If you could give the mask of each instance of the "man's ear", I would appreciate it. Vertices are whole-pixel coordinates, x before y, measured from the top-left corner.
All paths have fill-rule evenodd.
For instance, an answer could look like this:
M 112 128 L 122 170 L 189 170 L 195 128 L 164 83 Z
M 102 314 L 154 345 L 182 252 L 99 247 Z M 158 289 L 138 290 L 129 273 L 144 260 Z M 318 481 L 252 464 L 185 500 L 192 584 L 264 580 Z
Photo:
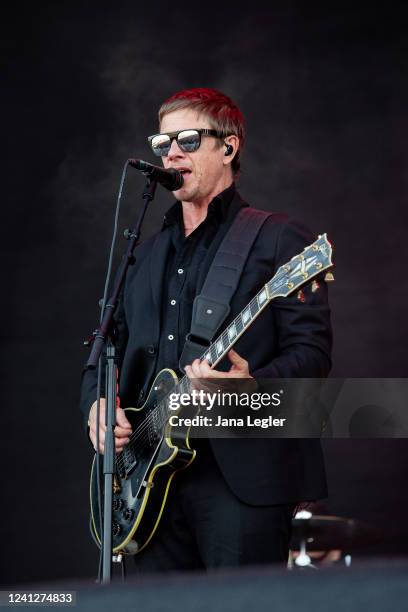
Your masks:
M 224 165 L 230 164 L 234 158 L 238 150 L 239 146 L 239 138 L 235 135 L 230 135 L 224 139 L 224 159 L 223 161 Z

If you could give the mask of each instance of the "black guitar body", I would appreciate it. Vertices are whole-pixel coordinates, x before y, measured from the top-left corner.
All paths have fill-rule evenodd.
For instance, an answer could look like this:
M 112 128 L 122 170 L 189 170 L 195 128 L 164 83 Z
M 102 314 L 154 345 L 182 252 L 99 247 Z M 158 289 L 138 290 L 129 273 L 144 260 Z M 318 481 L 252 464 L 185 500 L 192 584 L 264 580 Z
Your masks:
M 189 447 L 188 428 L 174 428 L 167 425 L 164 431 L 155 426 L 157 407 L 162 400 L 178 382 L 176 374 L 172 370 L 164 369 L 157 375 L 145 404 L 140 408 L 126 408 L 126 415 L 132 426 L 133 438 L 121 454 L 116 455 L 116 473 L 114 477 L 113 516 L 113 553 L 137 554 L 148 544 L 158 525 L 164 508 L 172 479 L 177 471 L 186 467 L 193 461 L 196 453 Z M 98 457 L 96 454 L 92 466 L 90 485 L 90 496 L 92 528 L 97 541 L 101 545 L 101 524 L 103 508 L 103 496 L 99 505 L 96 462 Z M 99 456 L 101 489 L 103 492 L 103 456 Z

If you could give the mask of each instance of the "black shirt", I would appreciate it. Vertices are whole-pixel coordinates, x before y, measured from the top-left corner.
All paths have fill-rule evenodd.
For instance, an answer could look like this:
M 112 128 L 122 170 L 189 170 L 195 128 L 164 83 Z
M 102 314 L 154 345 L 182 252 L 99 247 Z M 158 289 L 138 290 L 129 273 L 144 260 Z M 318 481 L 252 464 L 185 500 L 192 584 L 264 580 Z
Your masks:
M 166 213 L 162 231 L 170 232 L 171 238 L 168 254 L 164 284 L 161 317 L 161 330 L 157 362 L 157 372 L 166 367 L 178 370 L 178 362 L 183 349 L 186 335 L 190 332 L 193 303 L 195 297 L 199 292 L 204 282 L 212 260 L 238 211 L 245 203 L 238 199 L 233 200 L 236 191 L 234 183 L 214 198 L 208 206 L 207 218 L 186 238 L 185 235 L 181 202 L 177 202 Z

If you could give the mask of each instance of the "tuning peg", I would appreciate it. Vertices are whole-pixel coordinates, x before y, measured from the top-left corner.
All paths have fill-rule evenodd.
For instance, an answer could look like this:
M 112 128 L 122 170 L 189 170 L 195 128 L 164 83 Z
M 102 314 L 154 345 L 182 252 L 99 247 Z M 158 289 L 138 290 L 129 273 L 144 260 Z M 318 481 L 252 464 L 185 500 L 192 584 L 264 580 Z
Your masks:
M 299 290 L 297 294 L 297 298 L 300 302 L 304 303 L 306 300 L 305 295 L 303 291 L 304 290 Z
M 333 282 L 335 279 L 333 274 L 331 273 L 333 272 L 327 272 L 325 275 L 324 280 L 327 282 Z

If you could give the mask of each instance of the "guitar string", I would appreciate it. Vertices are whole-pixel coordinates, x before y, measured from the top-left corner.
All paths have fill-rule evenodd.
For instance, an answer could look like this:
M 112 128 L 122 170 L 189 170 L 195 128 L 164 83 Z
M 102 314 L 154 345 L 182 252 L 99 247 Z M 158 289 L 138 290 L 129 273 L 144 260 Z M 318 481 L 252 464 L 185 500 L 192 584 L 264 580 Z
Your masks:
M 223 350 L 220 354 L 227 352 L 234 344 L 238 335 L 242 333 L 249 326 L 253 319 L 267 304 L 269 300 L 264 301 L 260 306 L 260 296 L 266 288 L 264 286 L 231 323 L 210 346 L 200 358 L 201 362 L 209 353 L 212 359 L 211 351 L 214 347 L 216 354 L 217 352 L 217 344 L 221 341 Z M 177 387 L 182 388 L 189 379 L 185 375 L 174 388 L 161 400 L 156 408 L 152 410 L 140 426 L 132 433 L 129 441 L 126 446 L 133 448 L 136 440 L 141 441 L 141 435 L 148 433 L 144 436 L 143 441 L 150 441 L 149 431 L 145 432 L 152 424 L 153 426 L 158 412 L 162 412 L 162 408 L 166 408 L 166 400 L 170 394 L 176 392 Z M 124 460 L 121 452 L 117 460 L 119 467 L 123 467 Z M 163 427 L 168 419 L 168 414 L 166 414 L 163 421 L 159 425 L 157 429 Z M 247 311 L 249 311 L 249 319 L 244 323 L 242 316 Z M 233 338 L 230 337 L 228 330 L 235 326 L 235 333 Z M 257 306 L 255 311 L 252 315 L 253 306 Z M 227 344 L 224 349 L 224 342 Z M 215 360 L 219 357 L 218 353 Z M 151 435 L 154 436 L 154 430 Z M 242 330 L 238 328 L 242 326 Z
M 168 398 L 169 393 L 163 397 L 155 408 L 149 414 L 131 436 L 129 443 L 126 446 L 134 447 L 136 440 L 140 441 L 142 435 L 148 433 L 143 438 L 150 441 L 150 431 L 153 437 L 156 432 L 166 424 L 168 417 L 166 401 Z M 177 389 L 183 392 L 187 392 L 191 390 L 190 387 L 191 384 L 187 376 L 183 376 L 183 378 L 171 389 L 171 393 L 175 393 Z M 123 462 L 122 457 L 122 453 L 117 457 L 117 462 L 122 465 Z M 155 425 L 155 429 L 149 431 L 148 429 L 151 425 Z
M 154 437 L 155 432 L 166 423 L 168 417 L 166 413 L 162 423 L 156 427 L 155 431 L 148 428 L 158 420 L 156 416 L 163 412 L 163 408 L 165 409 L 164 397 L 155 408 L 149 414 L 139 427 L 133 433 L 130 438 L 130 440 L 125 447 L 129 447 L 134 450 L 136 441 L 141 442 L 148 442 L 150 446 L 151 437 Z M 119 468 L 124 467 L 123 451 L 116 457 L 116 462 Z M 174 386 L 173 390 L 179 386 L 182 384 Z M 184 381 L 184 377 L 180 382 Z
M 260 291 L 234 320 L 220 335 L 213 344 L 208 347 L 205 352 L 200 358 L 201 362 L 209 353 L 212 358 L 211 351 L 215 347 L 215 353 L 217 344 L 222 341 L 223 352 L 227 352 L 232 347 L 236 340 L 237 336 L 241 333 L 248 327 L 255 315 L 259 313 L 262 308 L 259 304 L 258 296 L 263 292 L 264 286 Z M 127 445 L 133 447 L 137 438 L 140 441 L 142 434 L 146 433 L 146 429 L 153 425 L 158 413 L 162 412 L 162 408 L 166 409 L 166 401 L 171 393 L 175 393 L 177 388 L 182 389 L 186 384 L 190 385 L 188 377 L 184 376 L 174 388 L 161 400 L 156 408 L 152 410 L 140 426 L 133 432 Z M 243 312 L 249 310 L 249 317 L 247 321 L 241 321 L 242 330 L 238 331 L 238 327 L 239 320 Z M 228 331 L 235 323 L 235 336 L 231 340 Z M 165 425 L 168 418 L 168 414 L 166 414 L 163 421 L 159 424 L 158 429 Z M 252 315 L 252 307 L 256 305 L 257 311 Z M 143 440 L 150 440 L 149 431 Z M 124 463 L 120 453 L 118 463 Z M 224 342 L 227 344 L 224 349 Z M 220 357 L 217 354 L 216 358 Z
M 166 401 L 171 393 L 175 393 L 178 389 L 182 392 L 189 392 L 191 389 L 191 384 L 187 376 L 183 376 L 183 378 L 164 396 L 155 409 L 152 410 L 140 426 L 132 434 L 129 441 L 126 446 L 133 448 L 136 440 L 141 441 L 144 434 L 143 441 L 150 441 L 150 437 L 154 437 L 156 431 L 160 429 L 166 424 L 169 415 L 166 411 L 167 405 Z M 208 354 L 213 346 L 222 339 L 223 345 L 225 341 L 230 340 L 227 333 L 224 331 L 219 337 L 215 343 L 212 344 L 200 358 L 201 362 Z M 124 460 L 121 453 L 117 461 L 119 467 L 123 467 Z M 149 428 L 153 425 L 154 428 L 150 435 Z M 226 351 L 230 349 L 226 348 L 223 350 Z M 162 412 L 166 412 L 164 416 Z M 248 325 L 251 320 L 248 320 Z M 242 328 L 245 329 L 245 324 Z
M 260 297 L 265 289 L 264 285 L 261 290 L 254 296 L 247 305 L 231 323 L 210 346 L 200 358 L 201 362 L 209 353 L 212 360 L 212 349 L 214 349 L 216 356 L 215 362 L 219 356 L 217 353 L 217 346 L 221 341 L 223 349 L 220 354 L 229 350 L 234 344 L 237 338 L 252 322 L 252 321 L 268 303 L 272 298 L 268 299 L 260 306 Z M 174 393 L 178 387 L 181 389 L 189 379 L 185 375 L 176 386 L 161 400 L 156 408 L 152 410 L 143 422 L 132 434 L 125 448 L 129 447 L 133 449 L 136 441 L 150 442 L 151 437 L 155 437 L 155 430 L 149 429 L 154 423 L 166 407 L 166 401 L 170 393 Z M 125 460 L 121 452 L 117 459 L 117 464 L 119 468 L 123 468 Z M 166 423 L 168 419 L 168 414 L 165 414 L 156 430 L 162 428 Z M 231 339 L 228 331 L 235 326 L 234 337 Z M 245 312 L 249 313 L 248 319 L 244 323 L 243 316 Z M 256 310 L 252 315 L 252 310 L 256 305 Z M 274 284 L 278 284 L 279 276 Z M 226 342 L 226 348 L 224 348 L 224 342 Z
M 206 350 L 200 358 L 202 362 L 209 353 L 212 361 L 212 349 L 216 354 L 215 362 L 219 357 L 216 346 L 221 342 L 223 349 L 220 354 L 227 352 L 235 343 L 238 335 L 242 334 L 251 323 L 254 318 L 263 310 L 273 298 L 266 299 L 260 306 L 260 297 L 265 289 L 265 284 L 230 324 L 210 346 Z M 150 437 L 154 438 L 155 433 L 154 428 L 150 435 L 149 429 L 154 423 L 159 413 L 166 409 L 166 401 L 171 393 L 175 393 L 178 387 L 181 389 L 189 380 L 185 375 L 174 388 L 170 390 L 158 404 L 131 435 L 129 441 L 124 448 L 129 447 L 133 450 L 136 441 L 150 442 Z M 116 462 L 119 468 L 124 468 L 123 450 L 117 457 Z M 285 276 L 287 275 L 282 271 L 280 275 L 270 281 L 266 285 L 269 285 L 274 279 L 274 285 L 280 286 L 281 275 Z M 160 423 L 156 431 L 164 426 L 169 418 L 167 413 Z M 228 330 L 235 327 L 235 332 L 234 336 L 231 340 Z M 244 322 L 243 315 L 247 310 L 249 314 L 248 320 Z M 252 314 L 252 308 L 256 306 L 256 311 Z M 226 340 L 226 348 L 223 347 Z M 268 296 L 268 289 L 265 294 Z
M 216 348 L 220 341 L 223 349 L 220 354 L 227 352 L 234 345 L 238 335 L 243 333 L 248 326 L 252 323 L 253 318 L 259 314 L 274 297 L 269 297 L 269 290 L 266 291 L 268 298 L 261 306 L 259 299 L 266 286 L 270 287 L 272 280 L 275 287 L 281 287 L 281 276 L 286 277 L 287 275 L 282 266 L 274 277 L 268 282 L 262 288 L 239 314 L 210 346 L 200 358 L 202 362 L 209 353 L 212 360 L 212 351 L 214 348 L 216 355 L 215 362 L 219 356 Z M 125 447 L 129 447 L 133 448 L 136 440 L 141 441 L 141 436 L 144 435 L 143 441 L 150 441 L 150 433 L 148 428 L 153 425 L 154 428 L 156 418 L 166 407 L 166 401 L 171 393 L 174 393 L 177 388 L 182 388 L 189 379 L 185 375 L 162 399 L 141 424 L 131 435 L 129 441 Z M 158 430 L 164 426 L 168 418 L 168 414 L 166 414 L 163 421 L 151 432 L 154 437 Z M 124 460 L 121 454 L 117 456 L 116 463 L 123 468 Z M 249 318 L 245 323 L 243 320 L 243 314 L 249 310 Z M 235 334 L 231 341 L 229 330 L 235 326 Z M 311 275 L 308 280 L 321 273 L 323 269 L 319 269 L 315 274 Z M 237 328 L 238 322 L 243 328 L 238 332 Z M 256 306 L 257 310 L 252 314 L 252 306 Z M 224 348 L 224 340 L 226 340 L 228 348 Z M 292 290 L 295 291 L 297 287 Z

